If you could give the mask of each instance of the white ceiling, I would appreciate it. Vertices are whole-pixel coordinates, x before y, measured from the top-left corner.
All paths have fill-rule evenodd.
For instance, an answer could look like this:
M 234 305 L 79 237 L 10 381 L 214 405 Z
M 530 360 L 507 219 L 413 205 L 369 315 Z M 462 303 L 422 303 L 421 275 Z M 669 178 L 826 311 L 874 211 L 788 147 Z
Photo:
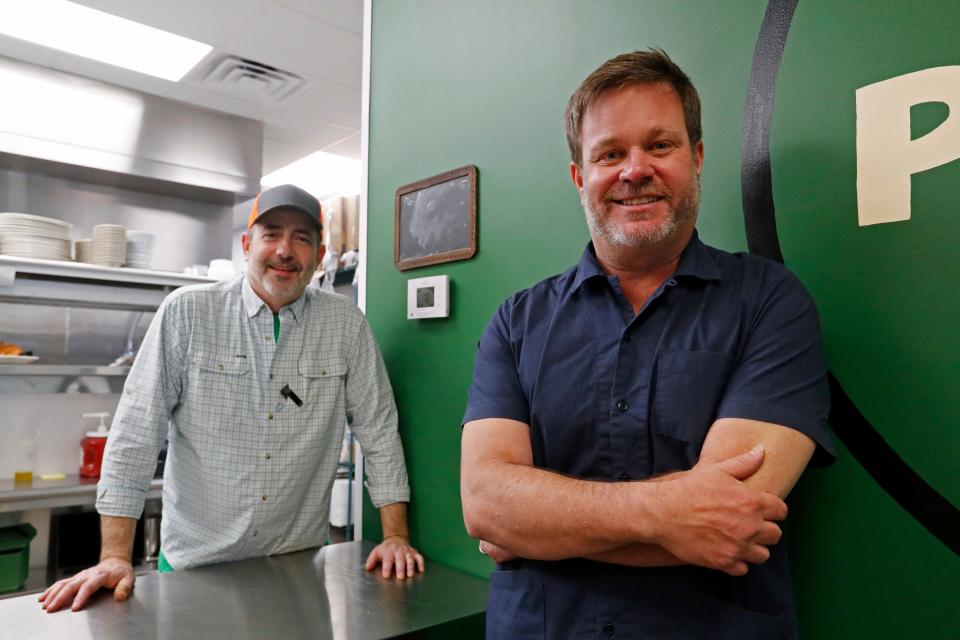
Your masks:
M 265 105 L 253 99 L 245 99 L 192 84 L 190 78 L 174 83 L 0 35 L 0 56 L 17 59 L 196 105 L 264 121 L 264 175 L 318 150 L 360 159 L 360 144 L 363 0 L 73 0 L 75 2 L 212 45 L 214 49 L 206 61 L 227 53 L 294 73 L 307 79 L 307 88 L 275 105 Z

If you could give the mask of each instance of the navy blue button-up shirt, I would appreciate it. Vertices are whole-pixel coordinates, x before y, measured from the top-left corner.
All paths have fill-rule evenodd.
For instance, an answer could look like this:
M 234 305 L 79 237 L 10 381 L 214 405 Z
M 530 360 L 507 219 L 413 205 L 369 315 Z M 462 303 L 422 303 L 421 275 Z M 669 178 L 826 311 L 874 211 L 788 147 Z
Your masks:
M 498 309 L 480 340 L 465 422 L 485 418 L 506 418 L 528 423 L 535 466 L 580 478 L 611 481 L 641 480 L 655 474 L 692 468 L 711 425 L 719 418 L 745 418 L 783 425 L 805 433 L 817 443 L 813 464 L 828 464 L 834 456 L 826 421 L 829 402 L 816 309 L 799 280 L 780 264 L 746 254 L 731 254 L 704 245 L 694 233 L 673 274 L 654 293 L 635 316 L 616 279 L 603 273 L 589 244 L 577 266 L 510 297 Z M 794 637 L 797 628 L 784 541 L 771 549 L 771 559 L 740 578 L 694 566 L 640 569 L 577 559 L 557 562 L 517 560 L 493 573 L 488 614 L 488 638 L 573 638 L 616 637 L 739 638 Z

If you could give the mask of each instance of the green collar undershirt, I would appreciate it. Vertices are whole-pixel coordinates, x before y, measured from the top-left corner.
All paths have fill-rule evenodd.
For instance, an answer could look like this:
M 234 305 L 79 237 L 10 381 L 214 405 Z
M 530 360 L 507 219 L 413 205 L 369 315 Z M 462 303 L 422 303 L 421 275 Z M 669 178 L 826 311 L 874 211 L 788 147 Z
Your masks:
M 274 332 L 275 342 L 279 342 L 280 328 L 280 319 L 278 313 L 273 313 L 274 327 Z

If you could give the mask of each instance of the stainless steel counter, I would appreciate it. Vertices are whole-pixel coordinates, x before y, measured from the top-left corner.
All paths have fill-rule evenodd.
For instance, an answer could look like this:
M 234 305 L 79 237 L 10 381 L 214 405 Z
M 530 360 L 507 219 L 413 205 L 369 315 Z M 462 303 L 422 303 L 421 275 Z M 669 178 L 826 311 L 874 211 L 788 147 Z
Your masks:
M 75 640 L 161 640 L 185 638 L 204 640 L 208 638 L 296 640 L 300 638 L 350 640 L 390 638 L 476 615 L 485 610 L 488 586 L 484 581 L 430 562 L 425 574 L 406 580 L 383 580 L 377 572 L 367 573 L 362 566 L 374 543 L 358 541 L 333 545 L 320 549 L 170 573 L 141 575 L 129 602 L 117 604 L 107 592 L 99 593 L 88 608 L 80 612 L 63 611 L 47 615 L 40 607 L 35 594 L 0 601 L 0 637 L 22 640 L 70 639 Z
M 32 482 L 21 483 L 8 479 L 0 479 L 0 512 L 22 511 L 31 509 L 50 508 L 67 506 L 94 505 L 96 497 L 97 479 L 83 478 L 77 475 L 69 475 L 61 480 L 43 480 L 35 477 Z M 148 499 L 162 497 L 163 479 L 153 479 L 146 497 Z

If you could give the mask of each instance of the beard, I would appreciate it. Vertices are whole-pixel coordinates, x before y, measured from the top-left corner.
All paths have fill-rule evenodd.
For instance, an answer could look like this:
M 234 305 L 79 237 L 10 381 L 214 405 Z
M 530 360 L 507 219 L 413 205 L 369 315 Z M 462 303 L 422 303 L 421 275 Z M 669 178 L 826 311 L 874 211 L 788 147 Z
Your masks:
M 622 188 L 616 188 L 605 194 L 601 201 L 592 201 L 584 194 L 581 198 L 591 236 L 600 238 L 610 245 L 624 247 L 638 247 L 655 245 L 674 236 L 689 221 L 697 215 L 700 199 L 700 177 L 694 174 L 687 186 L 679 192 L 674 192 L 663 185 L 653 185 L 653 178 Z M 652 185 L 657 193 L 666 197 L 671 205 L 666 216 L 660 224 L 654 227 L 646 226 L 630 230 L 622 222 L 617 220 L 608 211 L 610 201 L 624 199 L 642 197 L 650 193 Z M 628 221 L 642 221 L 646 215 L 631 216 Z
M 259 283 L 268 294 L 274 298 L 294 300 L 301 294 L 310 280 L 316 268 L 315 264 L 301 265 L 296 260 L 284 261 L 271 260 L 258 263 L 257 267 L 257 279 Z M 292 268 L 299 270 L 293 278 L 288 281 L 278 281 L 271 274 L 270 267 Z

